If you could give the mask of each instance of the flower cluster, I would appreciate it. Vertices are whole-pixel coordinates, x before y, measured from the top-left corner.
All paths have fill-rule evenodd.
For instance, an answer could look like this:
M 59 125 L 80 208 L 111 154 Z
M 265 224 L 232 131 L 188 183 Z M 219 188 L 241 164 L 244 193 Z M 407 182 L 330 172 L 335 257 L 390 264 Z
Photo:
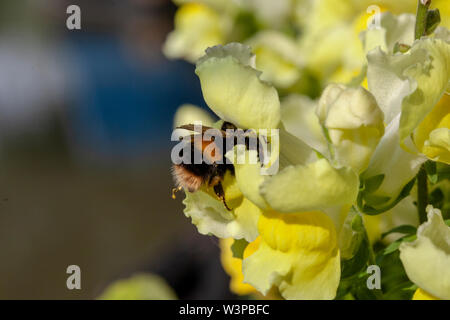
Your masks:
M 168 56 L 195 61 L 205 102 L 220 119 L 216 124 L 207 112 L 194 106 L 182 106 L 175 116 L 175 127 L 201 119 L 204 125 L 218 127 L 225 121 L 241 129 L 279 130 L 279 153 L 273 157 L 280 167 L 276 174 L 261 175 L 261 163 L 235 163 L 233 171 L 227 171 L 221 180 L 227 207 L 206 184 L 193 193 L 185 189 L 184 212 L 201 233 L 221 238 L 223 266 L 232 278 L 230 287 L 236 294 L 260 294 L 268 298 L 298 299 L 371 298 L 412 298 L 450 299 L 450 229 L 445 221 L 450 216 L 450 94 L 450 18 L 448 1 L 432 1 L 441 11 L 441 25 L 437 28 L 436 12 L 427 5 L 419 4 L 429 21 L 421 21 L 411 13 L 417 8 L 417 1 L 376 1 L 381 12 L 375 28 L 367 23 L 367 7 L 375 1 L 345 1 L 311 0 L 271 1 L 263 0 L 241 1 L 199 0 L 181 1 L 175 20 L 175 30 L 169 35 L 164 50 Z M 369 289 L 370 275 L 366 272 L 369 265 L 378 265 L 388 277 L 381 279 L 381 287 Z M 245 149 L 245 156 L 249 157 L 257 150 Z

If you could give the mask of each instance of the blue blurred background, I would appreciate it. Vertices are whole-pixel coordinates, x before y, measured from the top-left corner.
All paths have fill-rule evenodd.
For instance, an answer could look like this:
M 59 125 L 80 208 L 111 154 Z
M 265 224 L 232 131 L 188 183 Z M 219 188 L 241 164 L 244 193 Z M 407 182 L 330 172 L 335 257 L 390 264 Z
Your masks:
M 204 105 L 199 84 L 192 65 L 181 61 L 168 61 L 160 52 L 167 33 L 171 30 L 175 6 L 167 0 L 99 0 L 93 1 L 39 0 L 1 0 L 0 8 L 0 299 L 62 299 L 95 298 L 110 282 L 138 271 L 151 271 L 162 275 L 182 298 L 228 298 L 227 279 L 220 267 L 217 243 L 208 237 L 199 236 L 182 211 L 181 198 L 174 201 L 170 198 L 172 183 L 170 172 L 170 137 L 174 112 L 181 103 Z M 71 264 L 80 265 L 82 273 L 82 290 L 69 291 L 66 287 L 66 267 Z M 66 9 L 71 3 L 81 7 L 81 30 L 68 30 L 66 26 Z

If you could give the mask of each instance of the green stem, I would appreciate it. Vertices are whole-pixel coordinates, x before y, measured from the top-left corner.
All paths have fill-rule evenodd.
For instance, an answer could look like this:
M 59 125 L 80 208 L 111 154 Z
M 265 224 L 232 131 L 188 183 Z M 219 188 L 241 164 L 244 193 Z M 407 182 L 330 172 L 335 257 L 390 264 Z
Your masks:
M 418 0 L 418 5 L 416 18 L 415 33 L 415 39 L 419 39 L 426 34 L 427 22 L 427 15 L 431 2 L 431 0 Z
M 428 204 L 428 186 L 427 175 L 424 164 L 422 165 L 417 176 L 417 187 L 418 211 L 419 219 L 420 223 L 426 222 L 427 218 L 426 207 Z

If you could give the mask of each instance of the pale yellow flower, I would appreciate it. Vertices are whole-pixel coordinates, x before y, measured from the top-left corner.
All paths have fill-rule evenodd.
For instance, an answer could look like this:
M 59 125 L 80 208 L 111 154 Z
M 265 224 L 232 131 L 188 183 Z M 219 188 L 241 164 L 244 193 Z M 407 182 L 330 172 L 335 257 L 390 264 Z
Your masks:
M 229 238 L 220 240 L 221 256 L 221 262 L 224 269 L 231 279 L 230 282 L 230 290 L 234 293 L 241 295 L 246 295 L 256 293 L 257 291 L 254 287 L 244 282 L 244 276 L 242 272 L 242 259 L 233 256 L 231 246 L 235 240 L 232 238 Z M 251 247 L 246 250 L 250 253 Z M 254 247 L 254 245 L 251 246 Z
M 359 173 L 366 169 L 373 153 L 384 132 L 383 114 L 372 94 L 363 88 L 348 88 L 342 85 L 331 84 L 325 89 L 320 100 L 316 111 L 320 121 L 327 131 L 333 150 L 333 160 L 340 165 L 352 168 Z
M 438 161 L 450 164 L 450 95 L 444 94 L 444 95 L 439 102 L 433 109 L 423 120 L 419 125 L 414 132 L 413 137 L 414 142 L 419 151 L 424 154 L 429 158 Z
M 164 53 L 170 58 L 184 58 L 190 62 L 194 62 L 201 56 L 208 47 L 224 43 L 226 39 L 226 33 L 230 22 L 227 20 L 227 16 L 221 14 L 208 5 L 198 2 L 188 2 L 180 7 L 176 13 L 174 23 L 176 29 L 169 34 L 163 49 Z
M 442 217 L 440 210 L 435 209 L 430 204 L 427 208 L 428 215 L 428 221 L 424 223 L 418 228 L 417 235 L 417 240 L 410 242 L 403 242 L 400 247 L 400 258 L 407 274 L 410 280 L 424 291 L 417 293 L 419 297 L 421 293 L 426 292 L 428 296 L 433 296 L 442 299 L 450 299 L 450 227 L 446 225 Z
M 419 288 L 415 291 L 415 292 L 412 299 L 415 300 L 440 300 L 427 292 Z
M 286 299 L 331 299 L 335 297 L 340 278 L 340 258 L 335 228 L 333 223 L 327 215 L 319 211 L 285 214 L 277 213 L 272 211 L 263 213 L 258 224 L 260 236 L 260 242 L 256 251 L 251 254 L 246 254 L 243 263 L 244 280 L 259 290 L 262 294 L 266 294 L 273 286 L 277 287 L 281 295 Z

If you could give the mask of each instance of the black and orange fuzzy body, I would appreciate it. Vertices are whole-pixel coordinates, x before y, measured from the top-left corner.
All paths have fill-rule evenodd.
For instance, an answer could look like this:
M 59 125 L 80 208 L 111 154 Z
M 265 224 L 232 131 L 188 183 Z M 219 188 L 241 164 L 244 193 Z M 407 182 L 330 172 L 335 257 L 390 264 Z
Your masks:
M 202 127 L 202 139 L 204 131 L 211 129 L 216 130 L 217 136 L 221 136 L 222 143 L 218 145 L 216 144 L 213 152 L 207 156 L 209 157 L 209 163 L 205 162 L 202 158 L 202 162 L 198 164 L 187 164 L 183 163 L 179 164 L 174 164 L 172 168 L 172 172 L 176 185 L 175 192 L 179 190 L 184 189 L 190 192 L 194 192 L 200 189 L 203 185 L 213 188 L 216 195 L 224 204 L 227 209 L 229 209 L 225 201 L 225 197 L 222 182 L 227 171 L 234 175 L 234 165 L 226 163 L 225 158 L 226 149 L 225 149 L 227 137 L 225 129 L 236 129 L 232 124 L 225 122 L 220 130 L 207 127 Z M 191 137 L 191 159 L 195 159 L 196 154 L 202 156 L 205 149 L 216 141 L 214 140 L 196 140 L 192 134 Z M 187 125 L 180 128 L 194 131 L 194 125 Z M 219 150 L 216 155 L 215 150 Z

